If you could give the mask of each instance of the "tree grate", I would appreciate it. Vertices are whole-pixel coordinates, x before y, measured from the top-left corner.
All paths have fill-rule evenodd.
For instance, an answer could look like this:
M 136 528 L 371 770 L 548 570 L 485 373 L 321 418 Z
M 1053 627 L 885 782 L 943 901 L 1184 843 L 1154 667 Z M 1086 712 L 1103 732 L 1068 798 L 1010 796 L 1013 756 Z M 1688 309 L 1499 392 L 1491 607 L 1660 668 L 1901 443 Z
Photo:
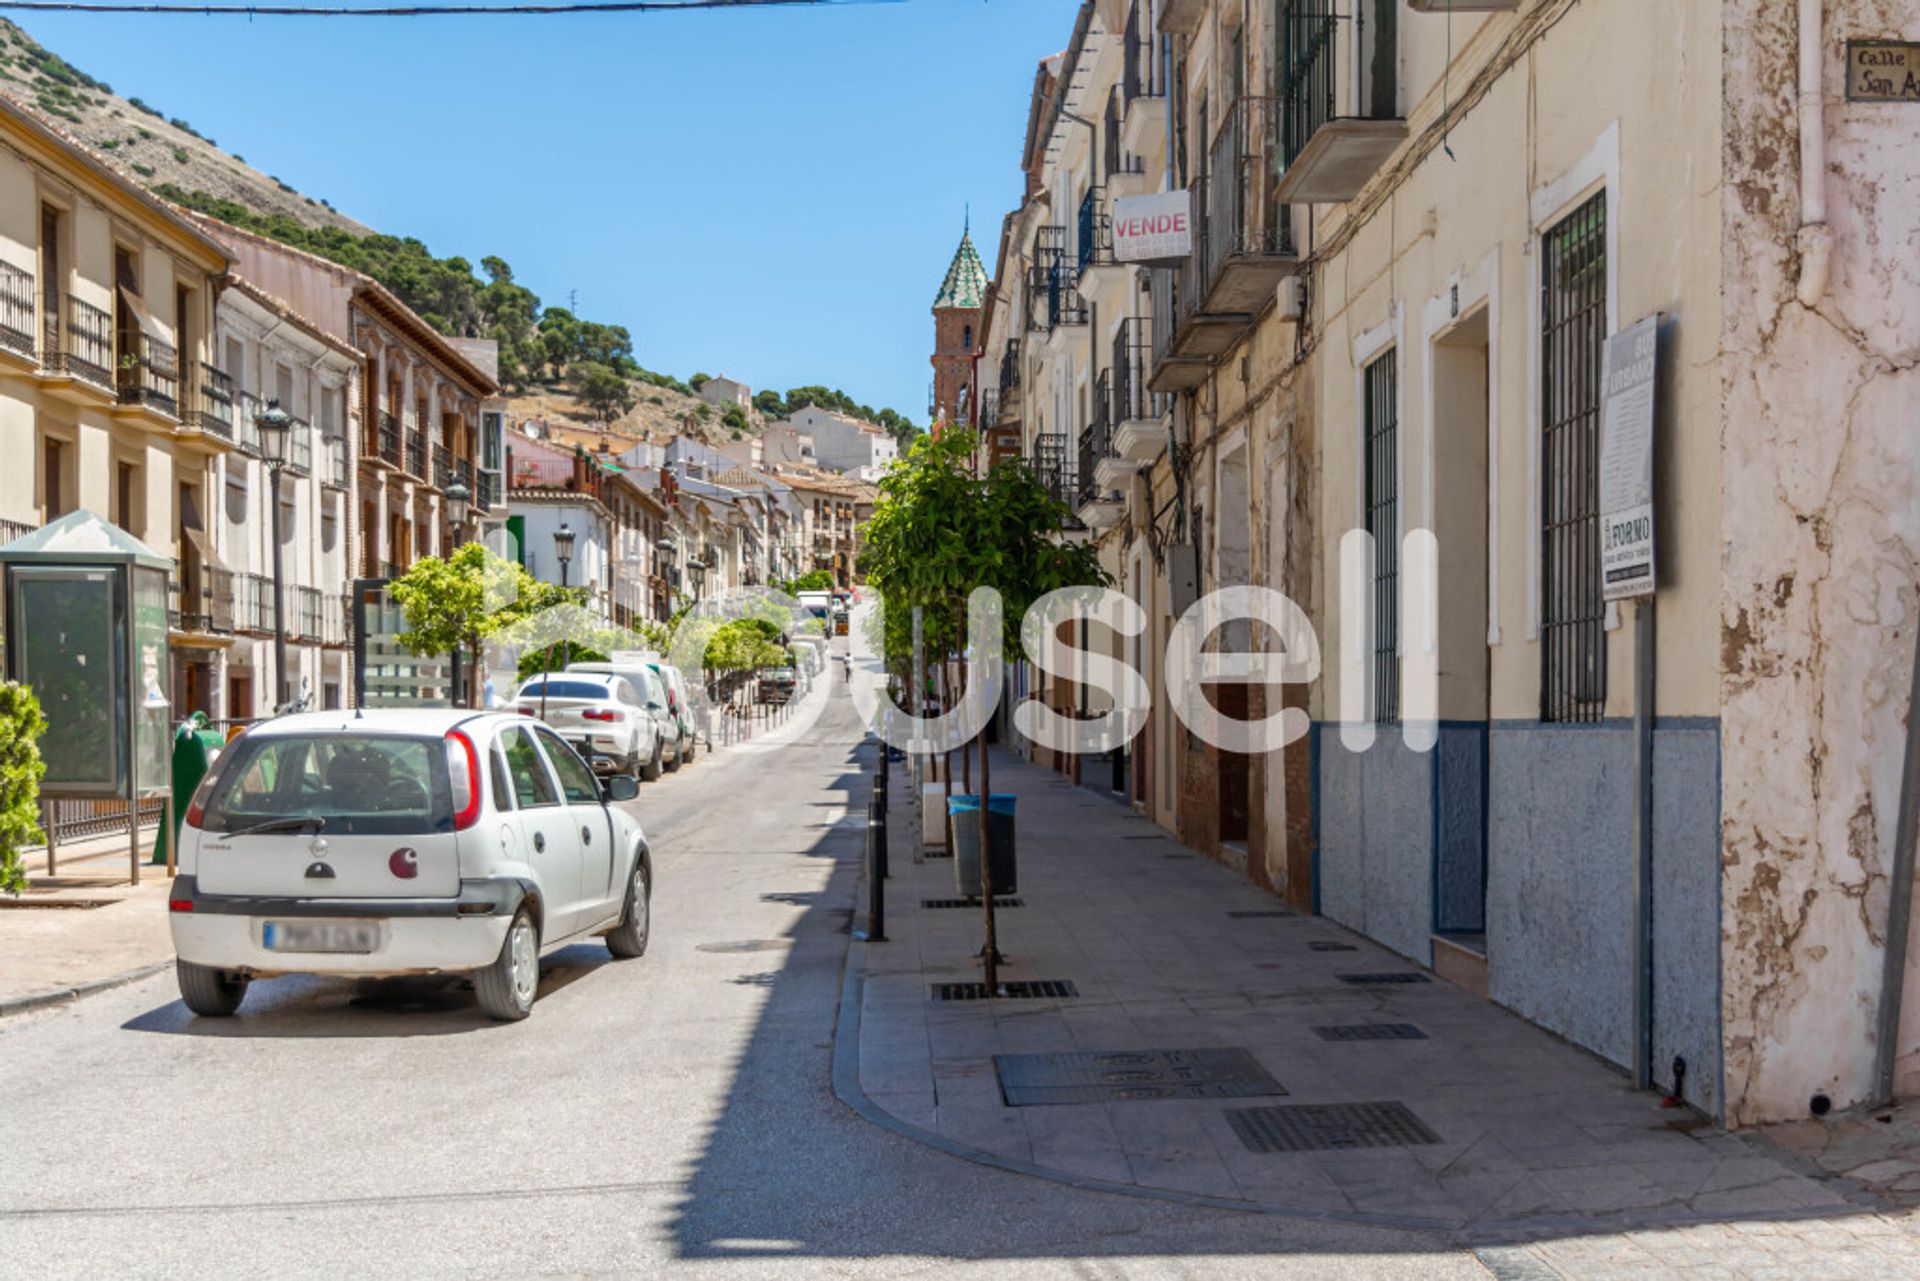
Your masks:
M 1321 1040 L 1331 1042 L 1349 1042 L 1429 1039 L 1426 1034 L 1414 1024 L 1368 1024 L 1317 1026 L 1311 1029 Z
M 1345 984 L 1358 985 L 1424 984 L 1430 981 L 1427 975 L 1417 972 L 1377 972 L 1373 973 L 1349 974 L 1336 975 L 1337 980 Z
M 980 909 L 984 906 L 981 899 L 955 898 L 921 900 L 921 907 L 928 910 L 951 909 Z M 1023 900 L 1016 897 L 1005 898 L 995 897 L 994 902 L 995 909 L 1019 908 L 1023 906 Z
M 1280 1105 L 1227 1111 L 1226 1119 L 1248 1150 L 1258 1153 L 1337 1150 L 1437 1144 L 1442 1140 L 1400 1102 L 1318 1105 Z
M 1354 952 L 1359 949 L 1354 945 L 1333 941 L 1317 940 L 1309 942 L 1308 946 L 1312 951 L 1329 953 L 1336 952 Z
M 996 999 L 1063 999 L 1077 997 L 1078 993 L 1073 983 L 1067 980 L 1017 980 L 1001 982 Z M 933 984 L 932 999 L 939 1001 L 965 1001 L 995 999 L 983 981 Z
M 1231 910 L 1226 913 L 1229 918 L 1238 919 L 1274 919 L 1291 918 L 1297 915 L 1290 909 L 1247 909 L 1245 910 Z
M 1287 1093 L 1250 1052 L 1242 1048 L 1185 1049 L 995 1055 L 994 1064 L 1004 1100 L 1009 1107 L 1282 1096 Z

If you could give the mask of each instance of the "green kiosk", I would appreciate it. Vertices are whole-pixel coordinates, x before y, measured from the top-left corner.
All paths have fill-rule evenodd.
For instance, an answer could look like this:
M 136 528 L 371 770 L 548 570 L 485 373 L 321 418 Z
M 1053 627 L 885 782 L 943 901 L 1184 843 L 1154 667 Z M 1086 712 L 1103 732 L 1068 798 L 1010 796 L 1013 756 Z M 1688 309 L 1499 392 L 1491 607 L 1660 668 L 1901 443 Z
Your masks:
M 139 883 L 139 801 L 156 796 L 170 797 L 168 589 L 175 562 L 89 511 L 80 509 L 2 547 L 6 675 L 33 688 L 49 726 L 41 744 L 47 770 L 40 789 L 47 799 L 124 799 L 128 804 L 131 881 Z

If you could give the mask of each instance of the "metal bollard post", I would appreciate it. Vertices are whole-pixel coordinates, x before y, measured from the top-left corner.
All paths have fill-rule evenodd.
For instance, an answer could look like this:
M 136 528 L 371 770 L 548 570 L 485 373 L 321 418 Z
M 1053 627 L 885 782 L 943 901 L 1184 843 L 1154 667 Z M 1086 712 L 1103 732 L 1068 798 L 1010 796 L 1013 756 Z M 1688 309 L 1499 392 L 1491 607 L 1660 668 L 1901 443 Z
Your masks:
M 886 941 L 884 929 L 885 918 L 886 840 L 885 818 L 875 802 L 869 802 L 867 840 L 869 895 L 868 929 L 865 941 L 872 942 Z

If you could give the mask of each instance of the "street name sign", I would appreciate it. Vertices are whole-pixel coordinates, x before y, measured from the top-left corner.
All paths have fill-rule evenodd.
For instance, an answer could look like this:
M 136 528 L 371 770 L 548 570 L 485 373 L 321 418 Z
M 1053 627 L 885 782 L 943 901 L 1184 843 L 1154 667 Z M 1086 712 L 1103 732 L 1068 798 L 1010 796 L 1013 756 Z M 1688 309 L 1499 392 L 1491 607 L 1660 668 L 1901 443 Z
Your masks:
M 1653 463 L 1659 316 L 1648 317 L 1607 340 L 1604 356 L 1599 489 L 1603 596 L 1610 601 L 1649 595 L 1655 591 L 1654 490 Z
M 1179 260 L 1190 255 L 1192 244 L 1190 194 L 1186 189 L 1146 195 L 1116 198 L 1113 211 L 1113 235 L 1115 258 L 1122 262 L 1162 262 Z
M 1846 97 L 1852 101 L 1905 103 L 1920 105 L 1920 43 L 1883 40 L 1857 40 L 1848 42 L 1846 66 Z

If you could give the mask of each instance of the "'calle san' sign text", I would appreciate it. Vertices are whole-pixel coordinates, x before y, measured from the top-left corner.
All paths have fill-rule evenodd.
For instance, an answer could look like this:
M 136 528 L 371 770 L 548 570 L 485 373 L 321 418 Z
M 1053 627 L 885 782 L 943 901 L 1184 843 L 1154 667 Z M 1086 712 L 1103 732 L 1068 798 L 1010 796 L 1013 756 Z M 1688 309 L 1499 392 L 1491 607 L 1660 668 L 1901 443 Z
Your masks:
M 1847 50 L 1847 99 L 1855 101 L 1899 102 L 1920 104 L 1920 43 L 1885 41 L 1850 41 Z

